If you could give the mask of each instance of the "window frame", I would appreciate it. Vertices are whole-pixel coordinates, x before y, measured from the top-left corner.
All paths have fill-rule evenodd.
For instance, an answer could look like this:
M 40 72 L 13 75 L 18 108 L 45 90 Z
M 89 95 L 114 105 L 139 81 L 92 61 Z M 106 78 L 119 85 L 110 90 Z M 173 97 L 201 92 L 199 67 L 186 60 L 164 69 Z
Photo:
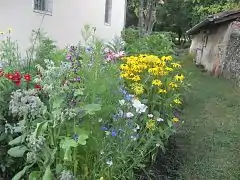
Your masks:
M 105 4 L 104 15 L 104 24 L 108 26 L 111 26 L 112 14 L 112 2 L 114 1 L 110 0 L 105 0 Z
M 52 12 L 53 0 L 33 0 L 33 12 L 41 14 L 48 15 L 52 16 Z M 44 8 L 40 9 L 42 8 L 36 8 L 36 3 L 39 7 L 39 4 L 36 2 L 38 1 L 40 2 L 40 6 L 41 6 L 41 2 L 43 2 Z M 51 9 L 50 7 L 51 4 Z

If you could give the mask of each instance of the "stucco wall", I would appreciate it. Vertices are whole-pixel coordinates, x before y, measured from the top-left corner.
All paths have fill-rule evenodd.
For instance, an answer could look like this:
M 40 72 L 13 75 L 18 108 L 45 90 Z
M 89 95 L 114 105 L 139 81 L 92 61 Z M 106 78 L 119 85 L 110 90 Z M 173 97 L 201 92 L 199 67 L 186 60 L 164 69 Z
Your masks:
M 206 33 L 206 31 L 202 31 L 198 34 L 193 37 L 192 42 L 190 49 L 190 53 L 196 52 L 198 50 L 196 49 L 201 49 L 201 53 L 198 53 L 195 55 L 200 57 L 196 57 L 201 65 L 202 65 L 207 69 L 205 70 L 211 71 L 214 69 L 214 65 L 219 62 L 216 61 L 221 61 L 221 54 L 224 50 L 225 46 L 228 41 L 229 32 L 228 34 L 229 23 L 221 24 L 221 26 L 218 26 L 210 27 Z M 207 36 L 207 40 L 205 42 L 204 40 Z
M 104 24 L 105 0 L 53 0 L 53 11 L 52 16 L 45 16 L 42 27 L 45 32 L 54 40 L 57 41 L 57 46 L 63 47 L 67 44 L 75 44 L 80 40 L 81 36 L 81 30 L 85 24 L 88 24 L 96 27 L 97 36 L 105 40 L 110 40 L 116 35 L 120 35 L 122 29 L 123 29 L 125 21 L 125 0 L 112 0 L 112 10 L 111 25 L 109 26 Z M 24 52 L 30 45 L 29 39 L 32 31 L 32 29 L 37 29 L 40 25 L 43 16 L 37 13 L 33 12 L 33 0 L 23 0 L 19 1 L 13 0 L 8 0 L 6 1 L 0 1 L 0 31 L 6 31 L 10 26 L 13 30 L 12 37 L 18 41 L 20 45 L 21 52 Z

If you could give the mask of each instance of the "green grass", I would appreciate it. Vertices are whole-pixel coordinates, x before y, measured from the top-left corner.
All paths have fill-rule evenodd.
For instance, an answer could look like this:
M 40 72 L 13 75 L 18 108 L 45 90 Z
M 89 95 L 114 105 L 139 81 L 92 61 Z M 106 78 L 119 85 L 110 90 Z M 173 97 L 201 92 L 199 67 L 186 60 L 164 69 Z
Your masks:
M 182 163 L 179 171 L 183 180 L 240 180 L 240 88 L 235 88 L 232 83 L 224 79 L 210 76 L 200 71 L 200 69 L 195 67 L 191 61 L 185 63 L 185 67 L 190 75 L 188 78 L 191 84 L 190 92 L 186 93 L 186 106 L 185 106 L 182 119 L 184 122 L 177 135 L 177 143 L 182 154 Z

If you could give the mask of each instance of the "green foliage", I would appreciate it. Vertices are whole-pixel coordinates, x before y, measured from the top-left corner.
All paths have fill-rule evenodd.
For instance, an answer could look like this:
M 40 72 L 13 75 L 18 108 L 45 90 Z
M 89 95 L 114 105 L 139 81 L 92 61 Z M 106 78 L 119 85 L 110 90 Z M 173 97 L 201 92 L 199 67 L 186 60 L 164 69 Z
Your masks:
M 126 53 L 127 51 L 130 55 L 143 54 L 154 54 L 160 56 L 161 56 L 174 53 L 173 52 L 173 44 L 171 35 L 167 33 L 153 33 L 152 35 L 146 36 L 130 41 L 127 41 L 130 43 L 126 43 Z
M 131 28 L 127 28 L 123 30 L 121 34 L 122 38 L 125 42 L 125 43 L 130 44 L 134 43 L 139 37 L 139 31 L 136 29 Z

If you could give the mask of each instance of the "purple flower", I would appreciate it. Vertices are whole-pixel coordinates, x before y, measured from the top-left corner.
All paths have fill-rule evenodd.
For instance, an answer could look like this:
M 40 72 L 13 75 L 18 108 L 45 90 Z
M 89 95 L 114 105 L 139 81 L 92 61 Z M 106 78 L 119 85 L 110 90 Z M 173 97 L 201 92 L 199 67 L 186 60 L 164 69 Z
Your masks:
M 72 58 L 71 54 L 67 54 L 66 59 L 68 60 L 72 60 Z

